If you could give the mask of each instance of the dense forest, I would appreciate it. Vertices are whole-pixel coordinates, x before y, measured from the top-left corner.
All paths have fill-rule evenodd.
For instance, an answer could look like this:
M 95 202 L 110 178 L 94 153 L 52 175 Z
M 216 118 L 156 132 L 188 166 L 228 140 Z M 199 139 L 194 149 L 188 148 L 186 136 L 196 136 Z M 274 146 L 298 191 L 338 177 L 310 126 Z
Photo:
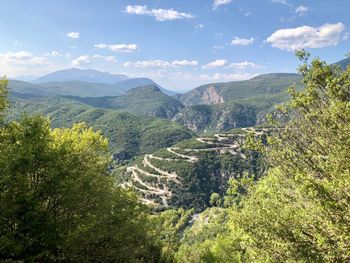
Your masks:
M 270 123 L 265 127 L 231 131 L 226 133 L 192 139 L 193 133 L 173 122 L 149 117 L 138 126 L 138 116 L 127 113 L 118 113 L 108 109 L 92 109 L 85 104 L 73 103 L 76 111 L 92 115 L 106 116 L 97 125 L 82 118 L 72 118 L 70 127 L 51 125 L 50 120 L 39 115 L 8 117 L 14 113 L 8 93 L 8 80 L 0 80 L 0 258 L 4 262 L 344 262 L 350 262 L 350 68 L 328 65 L 319 58 L 309 60 L 310 54 L 302 50 L 296 53 L 302 63 L 299 70 L 303 82 L 288 88 L 291 100 L 287 102 L 280 89 L 261 101 L 268 101 L 268 107 L 262 106 L 260 111 L 270 109 L 270 101 L 283 102 L 265 119 Z M 116 164 L 105 135 L 113 130 L 104 124 L 116 116 L 120 119 L 114 126 L 124 122 L 139 137 L 126 146 L 112 141 L 112 149 L 128 156 Z M 244 98 L 221 106 L 192 106 L 180 119 L 180 123 L 186 121 L 185 115 L 197 114 L 195 109 L 203 107 L 212 114 L 210 122 L 217 122 L 217 115 L 211 113 L 228 108 L 240 118 L 241 112 L 248 110 L 247 116 L 257 115 L 259 97 L 247 97 L 245 101 L 253 100 L 253 106 L 240 105 Z M 167 134 L 162 140 L 150 141 L 163 131 Z M 161 205 L 154 206 L 140 202 L 140 198 Z M 113 135 L 127 137 L 125 129 Z M 255 125 L 256 120 L 248 121 L 243 126 Z M 38 103 L 46 103 L 48 98 L 40 98 Z M 69 98 L 60 98 L 65 103 L 72 103 Z M 90 99 L 90 104 L 96 104 L 96 99 Z M 109 107 L 113 106 L 115 101 L 111 99 Z M 227 91 L 224 84 L 222 93 Z M 287 77 L 301 78 L 295 75 Z

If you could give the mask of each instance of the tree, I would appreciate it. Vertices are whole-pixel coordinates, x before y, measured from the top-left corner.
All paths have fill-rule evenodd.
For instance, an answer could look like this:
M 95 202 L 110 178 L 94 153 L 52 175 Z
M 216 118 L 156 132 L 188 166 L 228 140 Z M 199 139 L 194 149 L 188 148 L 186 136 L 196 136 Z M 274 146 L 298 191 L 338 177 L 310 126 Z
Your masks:
M 6 79 L 2 79 L 1 81 L 0 79 L 0 123 L 3 117 L 3 112 L 7 106 L 8 105 L 7 98 L 8 91 L 7 88 L 8 81 Z
M 297 93 L 293 88 L 289 89 L 292 96 L 290 107 L 296 113 L 296 117 L 286 126 L 268 140 L 268 145 L 265 149 L 264 153 L 272 167 L 267 176 L 256 185 L 244 200 L 241 208 L 235 208 L 230 222 L 233 233 L 243 233 L 240 238 L 244 237 L 243 241 L 238 239 L 236 235 L 232 234 L 232 240 L 236 240 L 235 244 L 243 245 L 242 255 L 248 262 L 345 262 L 350 260 L 350 217 L 350 138 L 350 70 L 344 71 L 329 65 L 317 58 L 309 63 L 309 53 L 299 51 L 298 56 L 303 62 L 299 70 L 304 78 L 305 90 Z
M 99 132 L 95 132 L 84 124 L 78 124 L 69 129 L 59 129 L 51 130 L 49 122 L 41 117 L 25 117 L 19 122 L 7 123 L 0 131 L 0 259 L 7 261 L 48 262 L 135 262 L 154 261 L 154 257 L 158 258 L 158 249 L 149 228 L 150 224 L 146 208 L 137 202 L 137 197 L 132 193 L 116 187 L 114 178 L 108 174 L 109 154 L 107 150 L 108 141 Z
M 220 207 L 222 204 L 222 199 L 220 195 L 221 194 L 216 193 L 212 193 L 210 197 L 210 205 L 216 207 Z

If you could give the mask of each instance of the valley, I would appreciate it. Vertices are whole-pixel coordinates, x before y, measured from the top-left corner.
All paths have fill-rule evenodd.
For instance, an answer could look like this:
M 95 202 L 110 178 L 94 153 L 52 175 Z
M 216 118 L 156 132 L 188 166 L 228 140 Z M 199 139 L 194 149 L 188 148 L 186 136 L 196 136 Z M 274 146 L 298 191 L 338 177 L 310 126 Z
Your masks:
M 306 263 L 350 263 L 350 0 L 263 0 L 242 1 L 230 0 L 164 1 L 141 0 L 103 1 L 66 0 L 49 1 L 1 0 L 0 33 L 0 263 Z
M 278 225 L 280 218 L 285 217 L 284 221 L 293 223 L 307 231 L 311 230 L 304 226 L 304 216 L 311 226 L 323 208 L 306 189 L 313 189 L 312 194 L 321 190 L 313 185 L 326 182 L 320 189 L 327 189 L 332 181 L 308 177 L 311 172 L 318 176 L 328 169 L 328 149 L 334 153 L 343 152 L 346 160 L 347 152 L 343 145 L 348 123 L 347 106 L 333 115 L 319 107 L 319 103 L 304 104 L 308 99 L 323 100 L 321 96 L 312 97 L 316 83 L 305 85 L 298 74 L 263 74 L 246 81 L 207 84 L 184 94 L 169 95 L 155 83 L 129 88 L 119 88 L 110 93 L 115 84 L 111 83 L 85 82 L 76 80 L 36 83 L 10 82 L 10 106 L 5 113 L 4 132 L 1 136 L 11 136 L 5 142 L 11 145 L 3 158 L 19 151 L 20 155 L 17 162 L 17 153 L 12 158 L 11 168 L 37 163 L 31 159 L 34 151 L 42 168 L 34 173 L 31 180 L 35 184 L 37 174 L 46 174 L 53 164 L 61 167 L 59 156 L 64 156 L 64 164 L 68 166 L 68 170 L 52 169 L 47 178 L 50 188 L 72 186 L 73 200 L 85 204 L 82 210 L 91 205 L 88 216 L 93 212 L 93 221 L 98 211 L 102 221 L 97 224 L 103 238 L 108 234 L 113 238 L 120 236 L 119 230 L 111 231 L 106 223 L 106 210 L 117 208 L 108 215 L 113 222 L 115 216 L 123 220 L 123 226 L 130 225 L 132 230 L 139 229 L 148 234 L 135 234 L 133 244 L 142 241 L 142 258 L 157 245 L 156 250 L 166 262 L 203 262 L 202 258 L 208 256 L 211 262 L 230 262 L 231 258 L 251 257 L 246 251 L 258 251 L 263 259 L 265 252 L 260 249 L 261 244 L 268 248 L 275 236 L 294 236 L 285 225 Z M 325 67 L 315 62 L 316 81 L 323 80 L 325 71 L 334 79 L 343 72 L 331 66 Z M 307 95 L 307 100 L 298 100 L 292 96 L 293 103 L 300 103 L 299 111 L 292 107 L 276 111 L 276 106 L 288 105 L 290 98 L 287 91 L 288 86 L 294 86 L 295 94 Z M 336 89 L 327 98 L 335 95 L 337 102 L 328 106 L 341 105 L 348 94 L 345 88 L 338 99 L 339 86 L 336 81 Z M 63 181 L 69 173 L 79 173 L 73 184 L 55 185 L 56 175 Z M 336 142 L 329 133 L 328 121 L 343 131 Z M 88 191 L 92 191 L 88 198 L 101 197 L 100 205 L 95 206 L 96 201 L 91 202 L 83 195 Z M 261 243 L 266 233 L 272 236 L 270 241 Z M 335 167 L 331 166 L 333 172 L 346 163 L 342 161 Z M 85 190 L 74 194 L 76 185 Z M 59 194 L 56 202 L 63 198 L 70 195 Z M 305 209 L 304 198 L 312 208 Z M 124 239 L 129 239 L 130 231 L 126 231 Z M 268 113 L 277 124 L 270 123 Z M 82 162 L 89 170 L 81 170 Z M 246 239 L 254 247 L 246 247 Z M 92 241 L 97 240 L 93 229 Z M 12 184 L 13 177 L 6 177 Z M 124 258 L 131 257 L 129 251 Z M 44 115 L 48 120 L 38 117 Z M 283 250 L 285 242 L 281 240 Z M 105 200 L 110 200 L 106 207 Z
M 189 195 L 194 194 L 184 188 L 183 182 L 187 184 L 184 174 L 184 170 L 193 170 L 193 177 L 201 170 L 207 170 L 207 174 L 208 178 L 204 178 L 205 174 L 198 174 L 200 180 L 204 181 L 207 179 L 214 182 L 205 186 L 208 196 L 201 200 L 203 202 L 208 202 L 208 197 L 213 192 L 217 191 L 223 194 L 226 190 L 225 184 L 232 178 L 239 178 L 246 172 L 251 173 L 251 176 L 257 179 L 262 176 L 264 169 L 263 163 L 257 164 L 261 161 L 259 156 L 255 153 L 244 147 L 246 136 L 260 137 L 265 135 L 272 130 L 265 128 L 243 128 L 239 130 L 234 130 L 230 133 L 213 134 L 212 136 L 198 137 L 189 141 L 185 141 L 171 147 L 159 150 L 152 154 L 148 154 L 125 168 L 124 172 L 118 171 L 118 173 L 123 173 L 123 181 L 121 184 L 124 188 L 131 187 L 140 193 L 142 202 L 151 206 L 156 210 L 159 210 L 170 207 L 175 208 L 188 206 L 187 201 L 174 205 L 172 200 L 173 192 L 181 192 L 181 195 Z M 210 164 L 202 162 L 207 158 L 211 158 L 212 165 L 215 164 L 215 170 L 211 170 Z M 230 160 L 235 162 L 235 167 L 227 167 L 225 166 Z M 222 185 L 217 185 L 216 179 Z M 215 174 L 215 178 L 213 178 L 211 173 Z

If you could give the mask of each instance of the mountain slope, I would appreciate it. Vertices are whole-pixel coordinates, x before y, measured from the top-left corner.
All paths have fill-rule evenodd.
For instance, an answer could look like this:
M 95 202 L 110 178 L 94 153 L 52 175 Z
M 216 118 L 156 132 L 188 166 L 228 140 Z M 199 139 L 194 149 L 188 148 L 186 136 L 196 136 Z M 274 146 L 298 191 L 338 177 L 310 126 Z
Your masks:
M 9 80 L 9 88 L 11 92 L 35 96 L 64 96 L 66 95 L 71 96 L 90 97 L 113 96 L 117 96 L 123 94 L 127 91 L 134 88 L 142 86 L 150 85 L 154 85 L 158 87 L 164 93 L 170 96 L 174 95 L 176 93 L 166 89 L 162 88 L 150 79 L 144 78 L 131 78 L 126 80 L 120 81 L 112 84 L 108 83 L 100 83 L 80 81 L 76 80 L 68 81 L 60 81 L 37 83 L 30 83 L 22 81 L 14 80 Z
M 232 100 L 248 99 L 249 98 L 261 96 L 268 96 L 287 91 L 286 88 L 295 83 L 300 86 L 301 77 L 299 74 L 285 73 L 277 73 L 271 74 L 261 75 L 246 81 L 239 81 L 220 83 L 214 83 L 201 86 L 179 96 L 179 99 L 184 105 L 189 106 L 203 104 L 212 104 L 221 103 Z
M 115 159 L 122 160 L 126 160 L 138 155 L 148 153 L 163 147 L 168 147 L 175 143 L 192 137 L 192 133 L 188 129 L 173 122 L 152 117 L 142 116 L 137 116 L 133 114 L 124 112 L 119 112 L 114 110 L 98 109 L 76 101 L 60 97 L 43 97 L 39 98 L 17 99 L 12 101 L 12 105 L 8 112 L 8 118 L 13 120 L 19 118 L 23 112 L 33 115 L 38 114 L 44 115 L 50 118 L 53 127 L 71 127 L 74 123 L 85 122 L 96 129 L 100 130 L 109 140 L 110 149 L 114 152 Z
M 341 60 L 334 64 L 337 65 L 339 65 L 344 71 L 349 65 L 350 67 L 350 58 L 346 58 L 346 59 Z
M 290 99 L 286 89 L 294 83 L 299 91 L 303 86 L 301 82 L 301 76 L 297 74 L 287 73 L 277 73 L 275 74 L 267 74 L 258 76 L 249 80 L 221 83 L 216 83 L 200 86 L 189 92 L 178 96 L 178 98 L 186 107 L 172 119 L 194 131 L 202 133 L 204 132 L 225 131 L 238 127 L 245 127 L 257 125 L 258 120 L 261 125 L 264 119 L 263 115 L 271 110 L 274 106 Z
M 245 127 L 254 126 L 256 122 L 256 108 L 251 106 L 235 103 L 220 103 L 222 104 L 208 105 L 198 105 L 187 107 L 180 112 L 174 116 L 173 120 L 180 124 L 185 126 L 195 132 L 200 132 L 227 131 L 239 127 Z
M 74 81 L 80 81 L 98 83 L 114 83 L 128 79 L 127 75 L 117 74 L 111 74 L 107 72 L 102 72 L 94 70 L 88 69 L 90 70 L 83 70 L 75 68 L 70 68 L 72 69 L 67 69 L 54 72 L 46 75 L 39 78 L 34 81 L 36 83 L 51 82 Z
M 172 96 L 178 94 L 174 91 L 163 88 L 157 84 L 152 80 L 148 78 L 129 78 L 129 79 L 118 82 L 118 86 L 127 91 L 136 87 L 138 87 L 150 85 L 154 85 L 158 87 L 161 91 L 167 95 Z
M 218 134 L 208 137 L 201 137 L 194 139 L 181 142 L 172 147 L 160 150 L 137 159 L 126 168 L 119 168 L 115 172 L 118 176 L 120 185 L 124 187 L 132 187 L 139 193 L 143 202 L 157 209 L 172 207 L 195 208 L 197 211 L 202 210 L 208 206 L 210 197 L 213 192 L 221 194 L 224 194 L 227 188 L 227 183 L 230 178 L 241 178 L 244 173 L 249 173 L 252 177 L 257 179 L 263 174 L 265 167 L 259 155 L 255 152 L 248 150 L 243 147 L 247 133 L 256 136 L 263 136 L 267 130 L 265 129 L 244 129 L 222 134 Z
M 12 79 L 9 83 L 9 88 L 11 92 L 23 94 L 29 94 L 33 96 L 64 96 L 62 95 L 80 96 L 84 97 L 89 96 L 93 97 L 106 96 L 116 96 L 125 93 L 125 90 L 118 86 L 114 84 L 95 83 L 78 81 L 55 82 L 39 83 L 30 83 L 19 81 L 12 81 Z
M 170 118 L 180 111 L 183 107 L 183 105 L 175 99 L 165 94 L 155 85 L 147 85 L 149 86 L 138 87 L 130 90 L 124 94 L 119 96 L 113 97 L 100 97 L 96 98 L 92 97 L 85 98 L 79 97 L 70 97 L 70 98 L 87 104 L 96 107 L 119 110 L 121 110 L 133 113 L 145 114 L 157 117 Z

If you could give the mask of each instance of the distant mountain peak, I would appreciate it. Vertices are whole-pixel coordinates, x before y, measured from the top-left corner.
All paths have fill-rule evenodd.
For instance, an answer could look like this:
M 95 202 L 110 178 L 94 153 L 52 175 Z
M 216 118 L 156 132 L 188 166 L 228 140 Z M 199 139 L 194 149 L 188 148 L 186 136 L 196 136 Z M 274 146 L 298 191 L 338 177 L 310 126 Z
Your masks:
M 350 58 L 346 58 L 346 59 L 341 60 L 335 63 L 335 65 L 336 65 L 340 66 L 344 71 L 349 65 L 350 67 Z
M 108 72 L 101 72 L 96 70 L 90 69 L 86 69 L 71 68 L 67 69 L 56 71 L 41 77 L 32 82 L 38 83 L 49 82 L 77 81 L 81 81 L 95 83 L 105 83 L 110 84 L 122 81 L 128 79 L 128 76 L 121 74 L 112 74 Z

